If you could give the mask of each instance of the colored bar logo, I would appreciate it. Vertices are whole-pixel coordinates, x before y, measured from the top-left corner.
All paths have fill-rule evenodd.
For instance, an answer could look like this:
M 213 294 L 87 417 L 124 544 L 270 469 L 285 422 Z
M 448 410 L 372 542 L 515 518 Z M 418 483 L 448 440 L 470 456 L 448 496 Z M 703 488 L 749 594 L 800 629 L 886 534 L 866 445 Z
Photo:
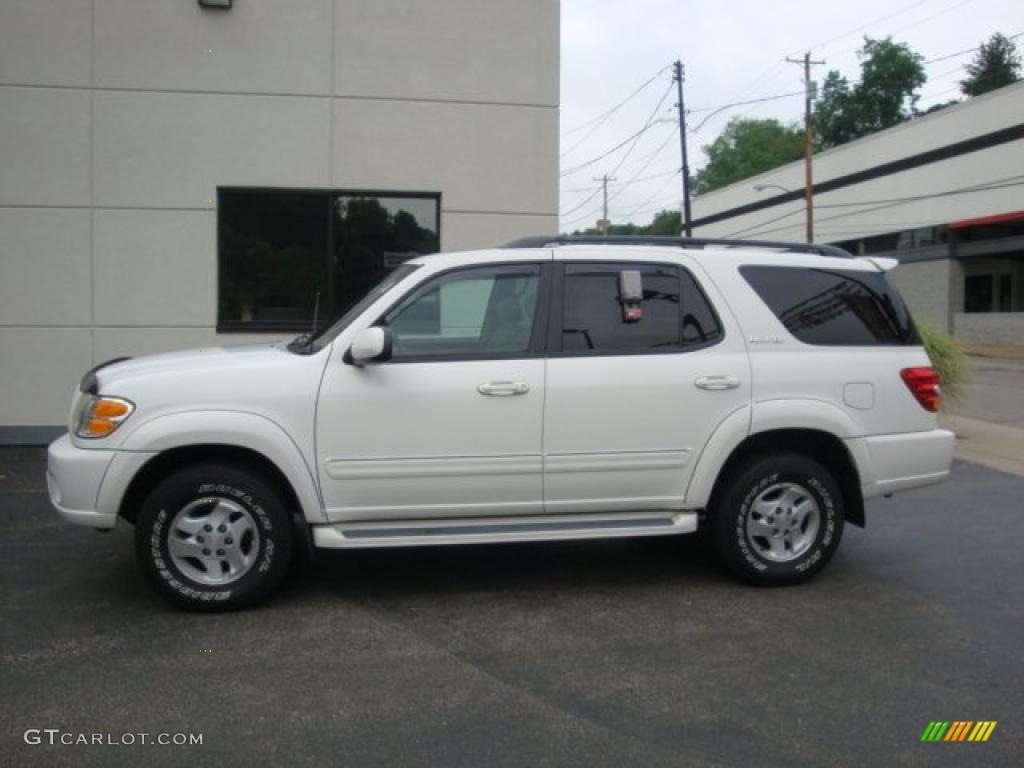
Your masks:
M 977 742 L 988 741 L 998 721 L 931 721 L 920 738 L 921 742 L 948 741 L 959 742 L 968 741 Z

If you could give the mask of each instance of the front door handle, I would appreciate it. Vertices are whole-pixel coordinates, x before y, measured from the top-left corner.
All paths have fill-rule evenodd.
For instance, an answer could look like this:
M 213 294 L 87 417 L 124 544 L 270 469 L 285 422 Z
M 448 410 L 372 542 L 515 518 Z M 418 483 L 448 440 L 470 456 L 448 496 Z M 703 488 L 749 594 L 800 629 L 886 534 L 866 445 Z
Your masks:
M 525 394 L 529 392 L 529 387 L 525 382 L 502 381 L 479 384 L 477 389 L 480 394 L 488 396 L 512 396 Z
M 714 375 L 697 378 L 693 383 L 699 388 L 712 391 L 734 389 L 740 386 L 739 379 L 734 376 L 728 375 Z

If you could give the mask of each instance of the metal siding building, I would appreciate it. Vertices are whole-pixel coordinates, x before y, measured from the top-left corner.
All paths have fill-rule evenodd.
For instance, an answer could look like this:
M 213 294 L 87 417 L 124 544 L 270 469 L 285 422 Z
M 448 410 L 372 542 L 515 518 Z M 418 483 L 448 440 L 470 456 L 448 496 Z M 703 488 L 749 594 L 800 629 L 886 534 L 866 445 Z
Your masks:
M 393 228 L 402 207 L 435 247 L 452 250 L 485 246 L 557 228 L 559 61 L 559 3 L 555 0 L 374 0 L 236 0 L 230 10 L 202 10 L 195 0 L 5 0 L 0 6 L 0 392 L 0 442 L 40 441 L 64 423 L 71 393 L 83 371 L 112 357 L 291 335 L 308 314 L 291 288 L 272 298 L 248 296 L 252 286 L 225 286 L 224 241 L 259 242 L 261 264 L 279 278 L 288 253 L 309 261 L 310 274 L 338 276 L 335 211 L 368 200 Z M 332 217 L 321 244 L 291 244 L 279 233 L 226 231 L 221 206 L 235 190 L 263 191 Z M 246 226 L 268 228 L 265 205 L 239 215 Z M 402 256 L 380 244 L 374 256 L 391 264 Z M 287 190 L 311 190 L 304 198 Z
M 916 315 L 968 342 L 1024 344 L 1024 83 L 1020 82 L 814 156 L 815 240 L 841 245 L 856 253 L 896 257 L 902 263 L 891 275 Z M 739 237 L 803 241 L 805 237 L 804 165 L 802 160 L 693 199 L 694 236 Z

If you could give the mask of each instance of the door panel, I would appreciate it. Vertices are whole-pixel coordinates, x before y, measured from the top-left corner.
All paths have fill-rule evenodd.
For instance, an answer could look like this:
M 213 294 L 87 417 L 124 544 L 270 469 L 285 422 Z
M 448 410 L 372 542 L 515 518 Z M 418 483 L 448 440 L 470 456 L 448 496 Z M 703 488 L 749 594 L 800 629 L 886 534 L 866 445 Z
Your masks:
M 562 350 L 548 361 L 544 433 L 545 467 L 544 488 L 547 513 L 679 509 L 685 507 L 685 491 L 698 456 L 716 427 L 731 413 L 750 404 L 750 376 L 745 344 L 730 322 L 714 312 L 707 296 L 715 294 L 702 289 L 690 273 L 674 264 L 567 263 L 561 282 L 555 286 L 556 306 L 552 321 L 562 338 Z M 619 289 L 619 271 L 642 272 L 643 300 L 628 306 Z
M 462 517 L 542 513 L 543 509 L 541 450 L 545 362 L 537 350 L 543 339 L 534 336 L 538 315 L 543 315 L 541 267 L 527 263 L 460 269 L 431 278 L 378 321 L 392 331 L 392 360 L 362 367 L 332 361 L 324 375 L 317 414 L 317 448 L 321 483 L 329 521 Z
M 326 373 L 321 395 L 319 452 L 322 457 L 322 481 L 329 520 L 356 520 L 487 515 L 536 514 L 542 512 L 541 451 L 541 424 L 544 389 L 544 359 L 504 361 L 457 361 L 366 366 L 362 369 L 342 364 Z M 486 396 L 477 391 L 480 384 L 505 380 L 525 383 L 530 390 L 522 395 L 502 397 Z

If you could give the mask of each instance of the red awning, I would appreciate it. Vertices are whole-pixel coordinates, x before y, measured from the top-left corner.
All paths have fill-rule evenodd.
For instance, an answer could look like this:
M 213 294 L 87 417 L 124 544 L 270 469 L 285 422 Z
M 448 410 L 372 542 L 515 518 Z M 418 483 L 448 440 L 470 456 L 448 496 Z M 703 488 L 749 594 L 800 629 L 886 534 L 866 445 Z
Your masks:
M 1024 219 L 1024 210 L 1019 211 L 962 220 L 950 223 L 947 225 L 949 229 L 958 229 L 982 225 L 995 224 L 1020 219 Z

